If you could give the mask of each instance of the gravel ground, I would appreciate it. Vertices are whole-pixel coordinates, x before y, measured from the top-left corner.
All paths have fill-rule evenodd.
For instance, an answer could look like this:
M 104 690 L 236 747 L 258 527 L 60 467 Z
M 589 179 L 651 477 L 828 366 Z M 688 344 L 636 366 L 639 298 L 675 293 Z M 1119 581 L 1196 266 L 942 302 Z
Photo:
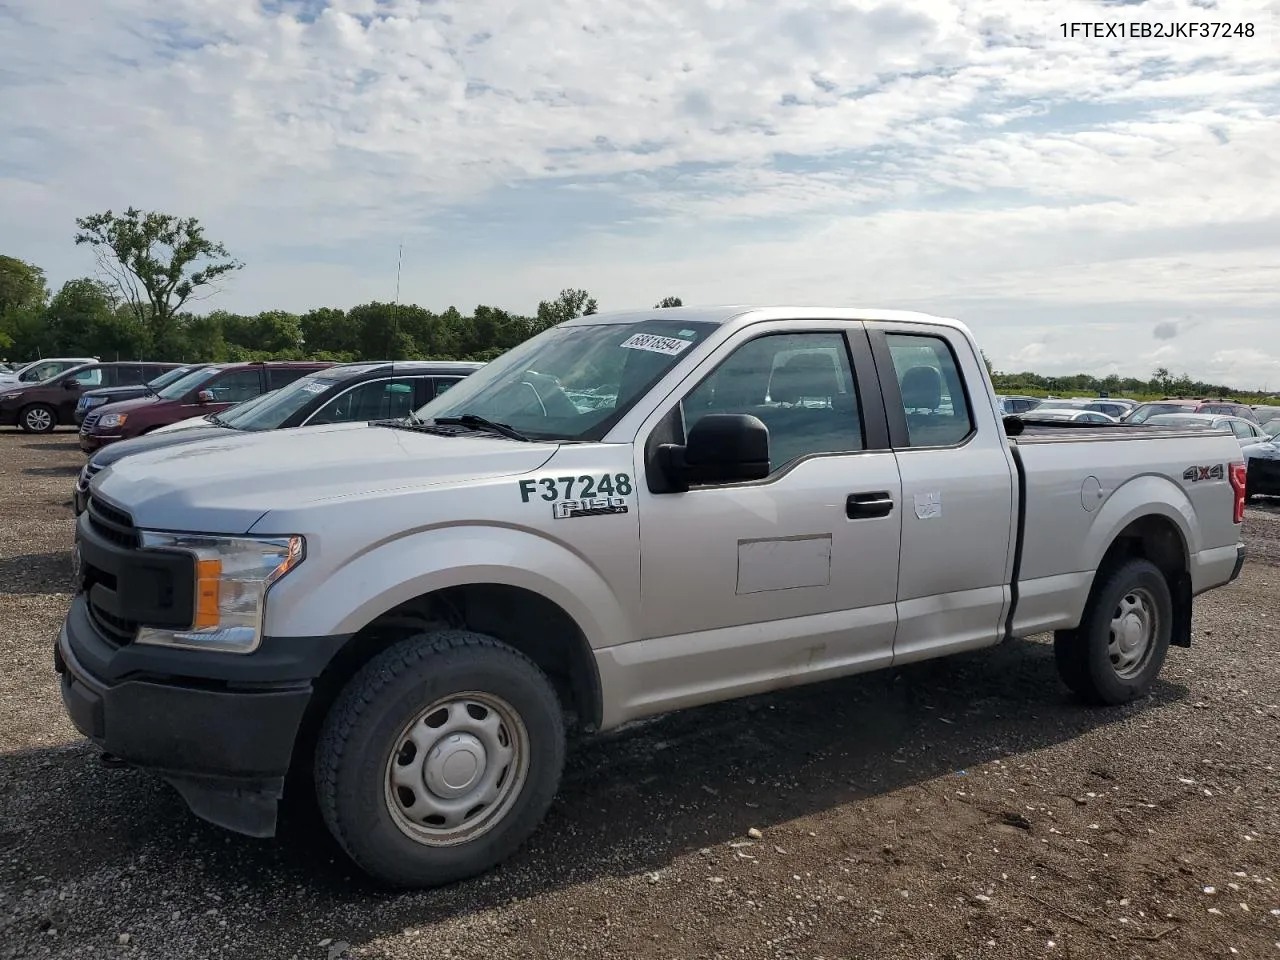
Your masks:
M 434 892 L 392 895 L 372 887 L 351 869 L 303 805 L 286 820 L 276 841 L 251 840 L 223 832 L 191 817 L 171 789 L 141 772 L 106 767 L 64 717 L 51 662 L 51 643 L 69 600 L 70 490 L 83 459 L 68 433 L 39 438 L 0 434 L 0 943 L 0 958 L 71 957 L 433 958 L 596 957 L 984 958 L 1280 957 L 1280 673 L 1270 621 L 1280 576 L 1280 510 L 1251 507 L 1245 529 L 1253 555 L 1239 582 L 1199 599 L 1192 650 L 1174 649 L 1153 696 L 1122 709 L 1093 711 L 1075 704 L 1057 679 L 1047 638 L 1037 637 L 989 651 L 672 715 L 576 748 L 550 819 L 517 858 L 482 878 Z

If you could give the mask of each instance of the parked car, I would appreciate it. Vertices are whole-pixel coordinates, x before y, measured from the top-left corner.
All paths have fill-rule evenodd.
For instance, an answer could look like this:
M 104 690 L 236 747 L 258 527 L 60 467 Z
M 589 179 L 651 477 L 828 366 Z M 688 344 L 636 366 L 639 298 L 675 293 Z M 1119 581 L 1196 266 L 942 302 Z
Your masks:
M 1161 414 L 1189 413 L 1234 416 L 1257 423 L 1257 417 L 1247 405 L 1228 401 L 1175 398 L 1166 398 L 1160 401 L 1141 403 L 1123 417 L 1124 422 L 1135 423 L 1142 423 L 1151 417 Z
M 978 347 L 964 324 L 910 312 L 798 307 L 648 310 L 571 318 L 522 342 L 407 418 L 270 431 L 126 456 L 91 480 L 87 510 L 76 520 L 76 588 L 54 651 L 66 711 L 77 728 L 112 755 L 168 779 L 196 815 L 250 836 L 272 836 L 284 786 L 310 776 L 324 822 L 359 869 L 392 886 L 432 886 L 475 875 L 508 858 L 537 828 L 557 793 L 566 753 L 566 716 L 586 735 L 683 708 L 992 646 L 1052 630 L 1061 679 L 1086 702 L 1122 704 L 1151 690 L 1171 646 L 1190 646 L 1193 597 L 1236 579 L 1244 561 L 1245 462 L 1227 433 L 1000 419 Z
M 85 364 L 98 362 L 99 358 L 93 357 L 80 357 L 78 358 L 48 358 L 29 362 L 6 371 L 0 371 L 0 389 L 16 383 L 26 383 L 33 384 L 48 380 L 71 368 Z
M 1132 410 L 1137 405 L 1135 401 L 1119 398 L 1100 398 L 1089 401 L 1084 408 L 1091 411 L 1103 413 L 1117 421 Z
M 73 413 L 74 422 L 78 427 L 83 421 L 84 417 L 89 410 L 106 404 L 156 393 L 160 389 L 177 380 L 196 367 L 189 365 L 174 366 L 142 384 L 107 387 L 88 390 L 81 394 Z
M 1103 413 L 1081 407 L 1077 408 L 1067 407 L 1049 407 L 1045 405 L 1041 405 L 1023 415 L 1025 419 L 1035 421 L 1073 421 L 1100 424 L 1110 423 L 1115 424 L 1118 420 Z
M 1269 405 L 1254 405 L 1252 408 L 1259 423 L 1264 426 L 1280 418 L 1280 407 Z
M 1148 418 L 1145 423 L 1149 426 L 1177 427 L 1183 429 L 1228 430 L 1235 435 L 1242 447 L 1247 447 L 1254 444 L 1267 441 L 1269 437 L 1262 427 L 1251 421 L 1232 416 L 1178 413 L 1180 414 L 1162 414 Z
M 142 435 L 155 428 L 187 418 L 221 412 L 234 404 L 288 384 L 309 373 L 334 366 L 333 361 L 257 361 L 201 366 L 152 395 L 115 403 L 87 414 L 80 427 L 79 442 L 82 451 L 90 453 L 108 444 Z
M 1266 440 L 1243 447 L 1243 452 L 1246 459 L 1247 478 L 1246 483 L 1246 498 L 1251 501 L 1257 496 L 1280 496 L 1280 440 L 1272 433 Z M 1274 426 L 1280 431 L 1280 420 L 1273 420 L 1265 426 Z
M 484 365 L 458 361 L 400 361 L 393 363 L 357 363 L 336 366 L 310 374 L 286 386 L 234 406 L 220 414 L 197 417 L 153 430 L 149 434 L 106 446 L 92 455 L 77 479 L 74 495 L 75 513 L 85 510 L 90 480 L 103 469 L 132 454 L 181 445 L 204 439 L 233 435 L 236 431 L 251 432 L 292 428 L 302 426 L 405 417 Z
M 140 384 L 179 364 L 164 363 L 113 362 L 101 363 L 95 362 L 73 367 L 51 379 L 34 384 L 12 384 L 0 387 L 0 425 L 10 426 L 17 425 L 27 433 L 48 433 L 58 426 L 74 423 L 74 411 L 80 396 L 86 390 L 102 386 Z
M 1026 396 L 1008 395 L 1002 396 L 997 394 L 997 400 L 1004 415 L 1017 415 L 1035 407 L 1042 402 L 1040 398 Z

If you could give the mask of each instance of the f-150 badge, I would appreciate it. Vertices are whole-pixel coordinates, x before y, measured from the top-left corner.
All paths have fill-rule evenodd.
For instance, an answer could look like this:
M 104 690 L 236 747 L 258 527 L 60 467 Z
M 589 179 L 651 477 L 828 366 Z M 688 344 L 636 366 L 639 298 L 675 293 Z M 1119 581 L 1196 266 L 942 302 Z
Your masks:
M 624 514 L 629 511 L 625 498 L 613 496 L 559 501 L 552 506 L 553 518 L 559 519 L 618 514 Z

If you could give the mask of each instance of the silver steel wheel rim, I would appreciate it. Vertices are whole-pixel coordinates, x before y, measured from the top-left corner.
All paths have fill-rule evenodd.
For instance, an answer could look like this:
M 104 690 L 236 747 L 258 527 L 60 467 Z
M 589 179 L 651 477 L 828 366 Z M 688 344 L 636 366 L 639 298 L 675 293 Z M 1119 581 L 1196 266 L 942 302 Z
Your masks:
M 474 840 L 499 824 L 510 811 L 527 780 L 530 750 L 527 730 L 517 711 L 504 700 L 489 693 L 467 692 L 446 697 L 421 710 L 399 732 L 387 761 L 385 779 L 385 803 L 395 825 L 411 840 L 429 846 L 452 846 Z
M 1117 604 L 1111 621 L 1107 652 L 1113 670 L 1120 679 L 1132 679 L 1144 670 L 1154 648 L 1154 639 L 1160 622 L 1156 604 L 1151 593 L 1144 588 L 1134 588 L 1123 595 Z
M 33 430 L 39 432 L 43 431 L 51 424 L 51 417 L 48 411 L 40 408 L 28 410 L 25 416 L 26 424 Z

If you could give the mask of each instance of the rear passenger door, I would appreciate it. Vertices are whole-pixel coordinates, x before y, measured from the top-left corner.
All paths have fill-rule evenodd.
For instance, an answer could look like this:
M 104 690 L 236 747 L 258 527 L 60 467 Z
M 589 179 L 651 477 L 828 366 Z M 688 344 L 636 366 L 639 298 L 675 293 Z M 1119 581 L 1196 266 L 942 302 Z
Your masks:
M 1005 435 L 991 411 L 975 411 L 974 404 L 989 404 L 982 375 L 966 339 L 952 328 L 867 322 L 902 484 L 901 552 L 897 593 L 898 628 L 894 646 L 895 665 L 942 653 L 986 646 L 1000 638 L 1007 600 L 1013 526 L 1015 522 L 1013 481 Z M 978 422 L 991 425 L 989 429 L 977 430 Z

